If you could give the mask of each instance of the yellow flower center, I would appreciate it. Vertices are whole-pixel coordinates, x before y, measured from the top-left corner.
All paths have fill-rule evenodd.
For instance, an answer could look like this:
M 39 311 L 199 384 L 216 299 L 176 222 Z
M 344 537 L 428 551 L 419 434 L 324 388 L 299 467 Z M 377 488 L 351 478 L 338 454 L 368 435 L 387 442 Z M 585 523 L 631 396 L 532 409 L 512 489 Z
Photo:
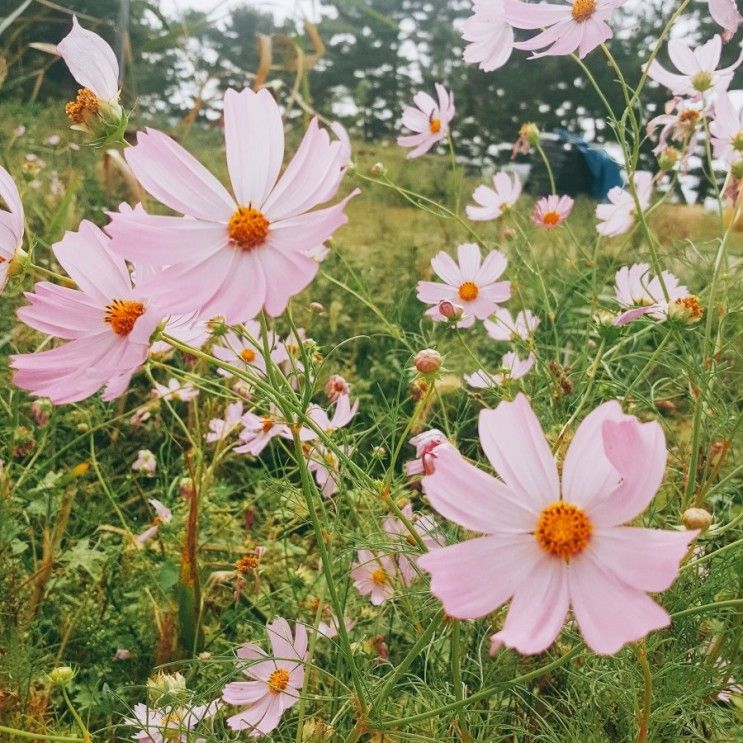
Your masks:
M 711 73 L 704 71 L 700 71 L 693 76 L 691 80 L 693 88 L 699 92 L 704 92 L 712 87 L 713 79 Z
M 432 134 L 436 134 L 440 132 L 442 125 L 442 121 L 438 118 L 432 118 L 429 123 L 429 129 Z
M 571 13 L 573 18 L 578 24 L 586 21 L 592 17 L 596 10 L 596 0 L 574 0 Z
M 253 362 L 256 357 L 256 353 L 252 350 L 248 348 L 244 348 L 239 354 L 242 360 L 249 364 Z
M 387 584 L 388 580 L 388 576 L 385 570 L 381 568 L 376 568 L 373 572 L 371 576 L 372 582 L 379 586 Z
M 703 316 L 704 310 L 697 296 L 693 295 L 688 295 L 688 296 L 676 299 L 674 302 L 679 308 L 683 309 L 690 319 L 698 320 Z
M 250 250 L 264 243 L 269 231 L 270 223 L 262 213 L 251 206 L 237 208 L 228 221 L 228 234 L 233 243 L 244 250 Z
M 250 554 L 244 556 L 235 562 L 235 569 L 241 573 L 247 573 L 256 569 L 260 562 L 260 558 L 254 554 Z
M 542 221 L 544 225 L 549 226 L 556 226 L 560 221 L 560 216 L 558 212 L 554 211 L 549 211 L 543 215 Z
M 479 288 L 474 282 L 466 281 L 459 286 L 458 295 L 463 301 L 474 301 L 479 295 Z
M 112 330 L 118 335 L 125 336 L 130 333 L 139 317 L 144 314 L 145 310 L 144 304 L 138 301 L 116 299 L 106 306 L 106 312 L 104 316 L 104 321 L 110 325 Z
M 563 501 L 556 501 L 544 508 L 540 513 L 534 535 L 540 547 L 550 554 L 566 560 L 577 555 L 583 551 L 589 543 L 593 529 L 593 525 L 584 510 L 577 506 Z
M 741 130 L 733 137 L 731 142 L 733 147 L 736 151 L 743 151 L 743 130 Z
M 269 690 L 273 693 L 277 694 L 285 690 L 288 684 L 290 676 L 288 671 L 282 668 L 278 668 L 270 674 L 267 683 Z
M 65 109 L 68 118 L 75 124 L 82 124 L 98 113 L 99 107 L 97 96 L 90 90 L 86 88 L 79 89 L 75 100 L 67 103 Z

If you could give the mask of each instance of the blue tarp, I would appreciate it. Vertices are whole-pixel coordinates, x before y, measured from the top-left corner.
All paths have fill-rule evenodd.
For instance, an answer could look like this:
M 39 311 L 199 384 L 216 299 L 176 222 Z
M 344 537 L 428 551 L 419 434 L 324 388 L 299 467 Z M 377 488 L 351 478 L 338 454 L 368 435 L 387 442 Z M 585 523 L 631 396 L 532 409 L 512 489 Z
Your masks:
M 624 182 L 620 166 L 609 154 L 599 147 L 591 144 L 582 138 L 563 129 L 555 129 L 553 133 L 562 141 L 568 142 L 576 147 L 583 156 L 590 172 L 592 177 L 591 194 L 596 200 L 604 200 L 609 190 L 615 186 L 623 186 Z

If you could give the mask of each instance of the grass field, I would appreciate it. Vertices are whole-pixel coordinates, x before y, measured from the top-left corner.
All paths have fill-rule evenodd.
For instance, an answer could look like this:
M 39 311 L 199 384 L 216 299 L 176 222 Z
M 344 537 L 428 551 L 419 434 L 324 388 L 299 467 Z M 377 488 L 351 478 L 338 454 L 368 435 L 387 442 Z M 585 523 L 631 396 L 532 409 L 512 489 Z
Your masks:
M 33 268 L 14 278 L 0 301 L 0 461 L 0 725 L 60 740 L 83 740 L 61 690 L 47 676 L 56 666 L 72 666 L 77 673 L 65 693 L 96 741 L 129 740 L 133 730 L 121 723 L 133 705 L 147 699 L 146 681 L 159 669 L 184 674 L 197 704 L 213 700 L 234 676 L 234 647 L 250 640 L 264 644 L 264 623 L 277 614 L 313 626 L 322 616 L 330 588 L 320 567 L 320 546 L 330 549 L 335 588 L 355 625 L 349 635 L 356 665 L 373 706 L 361 716 L 351 673 L 337 638 L 313 641 L 305 695 L 267 739 L 277 741 L 630 741 L 638 739 L 638 720 L 648 719 L 651 741 L 734 741 L 743 736 L 743 698 L 729 691 L 743 676 L 740 660 L 741 512 L 739 469 L 734 462 L 740 426 L 741 301 L 739 265 L 743 233 L 732 233 L 716 287 L 710 286 L 723 230 L 718 216 L 694 207 L 664 204 L 650 214 L 663 262 L 699 297 L 706 314 L 697 325 L 642 320 L 618 329 L 595 321 L 602 310 L 617 314 L 612 285 L 618 267 L 647 258 L 647 247 L 638 230 L 615 240 L 596 240 L 593 202 L 580 198 L 565 228 L 541 232 L 530 222 L 531 202 L 526 196 L 506 221 L 516 234 L 505 236 L 503 221 L 470 224 L 486 246 L 507 253 L 512 309 L 531 308 L 542 320 L 532 344 L 536 370 L 505 388 L 473 391 L 462 382 L 462 373 L 497 369 L 507 345 L 490 340 L 480 326 L 461 332 L 429 321 L 414 293 L 417 280 L 431 278 L 430 258 L 471 238 L 465 223 L 416 207 L 398 191 L 402 187 L 461 210 L 483 178 L 475 172 L 454 178 L 443 155 L 407 162 L 396 147 L 359 144 L 343 189 L 361 188 L 315 282 L 291 303 L 291 320 L 316 342 L 317 385 L 312 399 L 324 404 L 323 387 L 330 373 L 344 375 L 361 406 L 352 424 L 334 434 L 366 476 L 345 472 L 337 496 L 321 503 L 323 545 L 312 527 L 290 443 L 277 440 L 259 458 L 244 457 L 203 443 L 210 419 L 221 417 L 231 386 L 204 358 L 177 354 L 168 361 L 154 355 L 124 396 L 109 404 L 97 398 L 57 408 L 40 406 L 12 385 L 7 355 L 39 348 L 45 340 L 13 316 L 35 277 Z M 427 500 L 404 476 L 401 464 L 413 454 L 402 438 L 433 426 L 444 431 L 465 455 L 487 468 L 477 437 L 477 413 L 522 389 L 527 393 L 551 443 L 563 454 L 579 420 L 603 401 L 619 398 L 626 412 L 662 423 L 670 453 L 662 489 L 637 525 L 679 530 L 687 507 L 705 507 L 714 517 L 672 587 L 657 598 L 673 617 L 672 625 L 608 658 L 590 653 L 571 622 L 546 654 L 523 657 L 507 649 L 490 658 L 487 637 L 503 624 L 504 609 L 475 622 L 449 621 L 422 576 L 379 608 L 355 591 L 347 575 L 359 548 L 395 550 L 381 526 L 392 502 L 428 512 Z M 31 258 L 40 269 L 57 270 L 49 246 L 84 217 L 104 225 L 106 211 L 133 195 L 118 173 L 104 174 L 100 154 L 85 147 L 73 151 L 61 110 L 8 106 L 0 123 L 2 164 L 21 181 Z M 190 649 L 184 646 L 183 551 L 190 507 L 184 477 L 199 481 L 200 499 L 197 569 L 203 605 Z M 221 131 L 196 129 L 178 132 L 180 141 L 226 181 Z M 426 346 L 440 350 L 446 367 L 431 393 L 416 401 L 412 355 Z M 151 399 L 151 387 L 173 376 L 196 382 L 202 393 L 192 402 Z M 134 540 L 152 521 L 151 497 L 171 507 L 173 517 L 146 546 Z M 267 551 L 237 592 L 235 562 L 259 546 Z M 158 470 L 151 476 L 131 470 L 139 449 L 154 453 Z M 207 741 L 238 740 L 219 713 Z M 440 519 L 449 544 L 464 531 Z M 376 162 L 384 163 L 385 176 L 370 176 Z M 279 332 L 288 332 L 287 318 L 278 319 Z

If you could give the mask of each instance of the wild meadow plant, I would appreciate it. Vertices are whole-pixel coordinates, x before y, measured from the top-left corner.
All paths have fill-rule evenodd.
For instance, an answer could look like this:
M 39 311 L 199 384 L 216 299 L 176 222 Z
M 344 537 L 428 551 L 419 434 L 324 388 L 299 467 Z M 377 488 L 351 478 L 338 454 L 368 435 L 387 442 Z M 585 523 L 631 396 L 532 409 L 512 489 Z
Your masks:
M 403 176 L 416 164 L 363 164 L 343 127 L 313 118 L 288 160 L 280 101 L 267 89 L 224 92 L 224 142 L 230 190 L 185 146 L 153 127 L 124 142 L 129 115 L 119 103 L 118 62 L 105 41 L 75 21 L 57 49 L 81 88 L 65 112 L 90 145 L 122 156 L 142 201 L 105 204 L 106 211 L 72 225 L 63 199 L 52 224 L 63 232 L 47 246 L 37 225 L 41 208 L 25 173 L 0 168 L 0 278 L 9 298 L 26 291 L 9 342 L 12 380 L 2 396 L 6 439 L 0 482 L 1 732 L 9 740 L 230 741 L 262 736 L 278 741 L 734 740 L 741 732 L 740 468 L 730 455 L 738 425 L 735 366 L 740 307 L 732 249 L 743 212 L 743 120 L 729 89 L 743 56 L 721 68 L 722 51 L 743 21 L 732 0 L 709 0 L 709 12 L 724 32 L 695 48 L 669 36 L 690 2 L 677 3 L 631 88 L 608 46 L 613 12 L 624 0 L 575 0 L 562 4 L 475 0 L 464 30 L 466 60 L 496 74 L 517 48 L 538 57 L 569 54 L 592 83 L 584 56 L 605 55 L 627 106 L 618 112 L 595 86 L 624 159 L 626 183 L 595 208 L 558 192 L 538 124 L 524 122 L 514 149 L 541 157 L 552 189 L 528 207 L 518 177 L 501 171 L 470 188 L 456 155 L 454 97 L 443 82 L 417 94 L 402 115 L 399 145 L 413 161 L 442 144 L 449 150 L 446 198 L 433 197 L 425 177 L 412 188 Z M 673 251 L 658 221 L 689 159 L 701 150 L 720 216 Z M 642 94 L 651 79 L 670 90 L 667 112 L 648 121 Z M 640 168 L 641 144 L 656 139 L 657 173 Z M 655 58 L 665 46 L 678 72 L 667 71 Z

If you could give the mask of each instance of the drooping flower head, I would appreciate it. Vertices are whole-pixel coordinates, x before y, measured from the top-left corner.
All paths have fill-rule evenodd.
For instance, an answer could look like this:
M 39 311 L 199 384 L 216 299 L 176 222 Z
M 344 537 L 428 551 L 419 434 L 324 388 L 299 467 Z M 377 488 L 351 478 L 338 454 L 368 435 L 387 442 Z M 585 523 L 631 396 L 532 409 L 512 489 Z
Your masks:
M 458 264 L 445 252 L 441 250 L 431 261 L 432 269 L 444 283 L 425 281 L 417 282 L 417 296 L 419 300 L 432 306 L 425 313 L 435 321 L 443 321 L 448 319 L 439 312 L 439 304 L 442 300 L 455 303 L 463 309 L 462 319 L 458 323 L 458 327 L 470 327 L 476 319 L 483 320 L 493 313 L 498 308 L 498 303 L 506 301 L 510 296 L 510 281 L 497 281 L 506 269 L 507 260 L 504 254 L 496 250 L 489 252 L 483 261 L 479 246 L 472 243 L 466 243 L 458 246 Z
M 499 172 L 493 178 L 493 188 L 481 185 L 476 188 L 473 194 L 473 198 L 477 205 L 468 205 L 465 210 L 469 218 L 474 221 L 483 221 L 499 218 L 509 211 L 520 197 L 522 188 L 519 178 L 515 173 L 509 176 L 506 172 Z
M 150 476 L 156 472 L 157 466 L 157 460 L 154 454 L 148 449 L 142 449 L 138 451 L 137 457 L 132 464 L 131 469 L 136 472 L 143 473 Z
M 133 261 L 167 267 L 162 273 L 162 304 L 167 311 L 175 313 L 196 311 L 205 317 L 222 315 L 228 323 L 250 320 L 262 309 L 274 317 L 284 312 L 290 298 L 305 288 L 316 274 L 319 264 L 308 254 L 324 243 L 347 219 L 342 210 L 354 193 L 331 207 L 311 211 L 335 196 L 346 169 L 349 153 L 343 139 L 332 140 L 313 118 L 294 157 L 280 176 L 284 150 L 284 134 L 279 107 L 266 88 L 256 93 L 248 89 L 239 92 L 229 89 L 224 96 L 225 137 L 228 168 L 234 192 L 234 198 L 206 168 L 163 132 L 151 129 L 139 133 L 136 145 L 125 150 L 126 159 L 140 183 L 152 196 L 185 217 L 150 215 L 137 210 L 127 214 L 114 214 L 108 227 L 114 251 Z
M 11 176 L 4 168 L 0 165 L 0 293 L 4 289 L 8 279 L 11 265 L 21 249 L 24 232 L 24 211 L 18 190 Z
M 670 146 L 669 141 L 673 139 L 680 152 L 680 161 L 685 165 L 690 156 L 694 153 L 700 132 L 706 106 L 703 101 L 675 97 L 666 104 L 664 113 L 650 120 L 646 128 L 648 135 L 652 135 L 660 127 L 657 146 L 653 149 L 653 153 L 658 156 L 668 152 Z
M 519 311 L 514 318 L 508 308 L 498 307 L 492 319 L 487 319 L 482 323 L 490 338 L 497 341 L 513 341 L 519 339 L 526 342 L 533 334 L 541 322 L 539 318 L 527 309 Z
M 34 292 L 25 293 L 30 304 L 18 310 L 18 318 L 36 330 L 69 341 L 48 351 L 11 356 L 15 384 L 37 396 L 48 397 L 56 404 L 75 402 L 90 396 L 105 384 L 104 399 L 111 400 L 123 393 L 134 373 L 147 358 L 150 337 L 162 315 L 151 299 L 152 291 L 146 287 L 134 287 L 124 261 L 110 251 L 108 237 L 91 222 L 83 221 L 78 232 L 68 232 L 52 249 L 59 263 L 76 283 L 79 289 L 72 289 L 47 282 L 37 282 Z
M 708 0 L 708 6 L 710 14 L 715 22 L 724 29 L 723 40 L 727 41 L 736 33 L 737 29 L 743 22 L 743 17 L 737 8 L 734 0 Z
M 243 428 L 239 435 L 240 446 L 235 447 L 234 452 L 249 454 L 257 457 L 276 435 L 286 439 L 292 439 L 291 430 L 281 416 L 280 411 L 272 407 L 269 413 L 260 415 L 252 412 L 245 412 L 239 421 Z
M 66 112 L 75 129 L 93 134 L 106 136 L 116 134 L 120 139 L 126 126 L 127 120 L 119 103 L 119 68 L 115 53 L 106 41 L 97 34 L 81 26 L 73 15 L 73 26 L 68 35 L 61 40 L 57 46 L 57 52 L 62 57 L 75 80 L 83 87 L 79 90 L 76 99 L 66 104 Z
M 722 38 L 716 34 L 711 40 L 693 49 L 678 38 L 668 41 L 668 53 L 671 61 L 679 72 L 674 74 L 665 69 L 657 60 L 653 60 L 647 70 L 650 78 L 670 89 L 673 94 L 698 98 L 709 92 L 722 93 L 728 89 L 736 69 L 743 60 L 743 50 L 733 65 L 718 69 L 720 63 L 722 47 Z
M 492 374 L 482 369 L 463 377 L 469 386 L 478 389 L 486 389 L 501 386 L 507 381 L 520 379 L 532 369 L 536 360 L 535 356 L 531 353 L 524 359 L 520 358 L 516 352 L 508 352 L 503 356 L 499 371 Z
M 617 271 L 615 279 L 615 296 L 618 304 L 626 310 L 613 321 L 617 325 L 624 325 L 642 316 L 646 315 L 657 321 L 666 320 L 674 303 L 680 303 L 701 317 L 701 307 L 698 301 L 689 291 L 686 286 L 681 284 L 676 276 L 665 270 L 662 274 L 668 297 L 666 301 L 659 278 L 651 274 L 649 263 L 641 263 L 622 267 Z
M 484 536 L 432 551 L 418 558 L 418 565 L 431 574 L 431 590 L 451 616 L 468 620 L 486 616 L 511 599 L 509 612 L 496 640 L 525 654 L 541 653 L 554 642 L 571 608 L 586 644 L 597 654 L 610 654 L 671 622 L 668 613 L 646 594 L 666 590 L 676 578 L 680 563 L 697 531 L 678 532 L 622 526 L 639 515 L 653 499 L 664 476 L 666 453 L 663 431 L 656 422 L 643 423 L 623 412 L 615 400 L 599 406 L 582 421 L 568 449 L 560 475 L 548 444 L 527 399 L 520 393 L 514 401 L 502 401 L 496 409 L 480 412 L 480 442 L 499 478 L 489 475 L 449 449 L 438 454 L 435 472 L 423 479 L 423 488 L 432 506 L 447 519 Z
M 156 514 L 150 526 L 135 539 L 140 544 L 144 544 L 154 538 L 157 534 L 161 525 L 170 523 L 172 519 L 172 511 L 168 508 L 159 500 L 153 498 L 148 500 Z
M 514 43 L 515 48 L 533 52 L 532 58 L 550 55 L 565 55 L 575 53 L 581 58 L 614 35 L 606 22 L 616 9 L 625 4 L 626 0 L 566 0 L 565 4 L 520 2 L 520 0 L 505 0 L 505 15 L 508 22 L 516 28 L 530 30 L 540 29 L 540 33 L 527 40 Z
M 427 92 L 418 92 L 413 99 L 414 105 L 406 107 L 402 116 L 402 125 L 414 132 L 414 134 L 400 136 L 397 141 L 399 146 L 412 149 L 406 157 L 413 158 L 421 156 L 427 152 L 438 142 L 446 138 L 449 130 L 449 125 L 454 116 L 455 111 L 452 93 L 442 85 L 436 82 L 435 86 L 438 101 L 434 100 Z
M 596 227 L 597 232 L 604 236 L 618 236 L 628 231 L 634 225 L 636 216 L 636 204 L 632 194 L 628 188 L 623 189 L 616 185 L 607 194 L 608 204 L 600 204 L 596 207 L 595 214 L 600 223 Z M 647 209 L 650 204 L 653 186 L 653 177 L 651 173 L 646 171 L 636 171 L 633 176 L 634 183 L 640 205 L 643 210 Z
M 239 668 L 250 681 L 228 683 L 223 689 L 222 699 L 228 704 L 246 708 L 226 719 L 231 730 L 246 730 L 251 737 L 266 735 L 277 727 L 284 712 L 298 702 L 304 681 L 304 664 L 307 657 L 307 631 L 304 625 L 296 623 L 293 637 L 288 621 L 282 618 L 278 618 L 266 625 L 266 630 L 272 649 L 272 655 L 268 656 L 257 644 L 249 643 L 238 649 L 237 656 L 243 663 L 238 663 Z
M 480 69 L 486 72 L 490 72 L 503 66 L 509 60 L 513 47 L 513 29 L 506 19 L 504 4 L 504 0 L 473 0 L 472 6 L 473 14 L 464 23 L 462 31 L 462 38 L 468 42 L 464 50 L 464 61 L 471 64 L 478 64 Z
M 539 226 L 548 229 L 552 229 L 562 224 L 569 217 L 575 201 L 568 195 L 559 196 L 554 194 L 540 199 L 536 203 L 533 210 L 532 217 L 533 221 Z
M 340 397 L 344 395 L 350 395 L 350 386 L 344 377 L 338 374 L 332 374 L 327 381 L 325 388 L 325 392 L 330 402 L 337 402 Z

